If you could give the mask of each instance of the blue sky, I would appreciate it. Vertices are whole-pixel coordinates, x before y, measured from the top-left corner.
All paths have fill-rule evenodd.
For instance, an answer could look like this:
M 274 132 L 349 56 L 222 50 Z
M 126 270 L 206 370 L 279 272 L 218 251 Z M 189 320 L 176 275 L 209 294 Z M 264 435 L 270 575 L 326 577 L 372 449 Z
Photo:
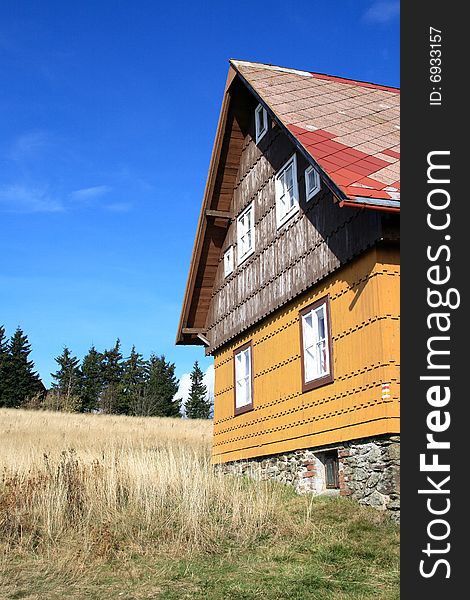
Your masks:
M 199 347 L 174 347 L 174 342 L 193 241 L 230 57 L 257 61 L 399 86 L 399 2 L 347 0 L 201 2 L 109 1 L 18 1 L 0 5 L 0 321 L 11 335 L 18 324 L 28 335 L 33 348 L 32 358 L 46 385 L 56 365 L 54 359 L 66 344 L 81 358 L 93 342 L 99 350 L 110 347 L 119 336 L 126 354 L 133 343 L 145 355 L 163 353 L 176 364 L 178 377 L 189 371 L 196 358 L 206 369 L 211 361 Z

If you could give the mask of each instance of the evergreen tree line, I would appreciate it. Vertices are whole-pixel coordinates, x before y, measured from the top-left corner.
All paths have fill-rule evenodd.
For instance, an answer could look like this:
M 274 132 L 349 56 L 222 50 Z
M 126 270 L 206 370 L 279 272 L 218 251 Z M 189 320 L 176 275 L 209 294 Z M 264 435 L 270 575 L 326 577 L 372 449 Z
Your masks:
M 119 338 L 111 349 L 99 352 L 93 345 L 81 362 L 66 346 L 60 355 L 56 357 L 57 371 L 51 374 L 53 382 L 50 390 L 46 390 L 34 368 L 34 364 L 29 358 L 31 347 L 25 334 L 19 327 L 9 341 L 6 337 L 4 328 L 0 326 L 0 407 L 23 407 L 82 412 L 96 412 L 142 416 L 182 417 L 182 409 L 187 418 L 210 418 L 212 406 L 203 379 L 203 374 L 196 361 L 191 374 L 191 384 L 188 398 L 183 409 L 181 399 L 175 398 L 180 383 L 175 374 L 175 364 L 167 361 L 165 357 L 152 354 L 147 361 L 133 346 L 128 358 L 123 356 Z

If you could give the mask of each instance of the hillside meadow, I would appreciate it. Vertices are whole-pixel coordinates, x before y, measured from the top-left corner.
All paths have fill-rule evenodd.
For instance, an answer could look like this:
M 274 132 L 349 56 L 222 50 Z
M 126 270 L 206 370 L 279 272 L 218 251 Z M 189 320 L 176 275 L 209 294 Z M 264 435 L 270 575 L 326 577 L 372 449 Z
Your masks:
M 0 599 L 9 599 L 186 599 L 349 600 L 398 598 L 399 529 L 385 515 L 347 500 L 295 495 L 290 488 L 264 481 L 253 481 L 220 474 L 210 465 L 211 421 L 73 414 L 0 409 Z

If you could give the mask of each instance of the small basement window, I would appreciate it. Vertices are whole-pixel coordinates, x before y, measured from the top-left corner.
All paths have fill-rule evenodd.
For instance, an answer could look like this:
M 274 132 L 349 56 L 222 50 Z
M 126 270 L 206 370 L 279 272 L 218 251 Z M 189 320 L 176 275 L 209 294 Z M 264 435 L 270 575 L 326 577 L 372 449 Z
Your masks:
M 299 209 L 297 175 L 297 166 L 296 157 L 295 153 L 277 174 L 275 182 L 276 196 L 276 211 L 277 227 L 279 228 L 293 216 Z
M 268 118 L 266 109 L 259 103 L 255 111 L 255 119 L 256 139 L 256 143 L 258 143 L 268 131 Z
M 237 256 L 238 264 L 240 264 L 249 256 L 254 252 L 254 216 L 253 203 L 251 203 L 240 215 L 237 220 Z
M 332 451 L 324 454 L 325 478 L 326 489 L 339 489 L 339 471 L 338 458 L 337 451 Z
M 234 263 L 233 246 L 231 246 L 225 251 L 224 256 L 224 276 L 226 277 L 230 275 L 233 271 L 234 269 Z
M 329 302 L 328 297 L 318 301 L 300 312 L 301 325 L 302 372 L 303 391 L 307 391 L 333 381 L 332 362 L 332 351 L 329 310 Z
M 251 341 L 234 352 L 234 361 L 235 365 L 234 369 L 235 387 L 235 415 L 245 412 L 253 408 L 252 369 L 252 352 Z
M 309 166 L 305 171 L 306 200 L 309 200 L 315 196 L 320 190 L 320 177 L 318 172 L 313 166 Z

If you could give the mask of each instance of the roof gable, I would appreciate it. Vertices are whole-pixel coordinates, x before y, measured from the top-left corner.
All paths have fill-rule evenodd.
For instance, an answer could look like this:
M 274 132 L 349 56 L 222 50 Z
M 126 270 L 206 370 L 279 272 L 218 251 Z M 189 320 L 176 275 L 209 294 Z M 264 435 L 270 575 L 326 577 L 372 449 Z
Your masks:
M 232 60 L 231 64 L 245 82 L 266 106 L 277 120 L 288 130 L 311 157 L 326 177 L 332 181 L 343 204 L 358 204 L 379 208 L 399 209 L 400 195 L 399 166 L 399 90 L 391 87 L 269 65 Z
M 399 133 L 397 128 L 399 104 L 398 89 L 279 67 L 232 60 L 227 79 L 193 250 L 176 342 L 188 344 L 204 344 L 205 323 L 220 255 L 230 215 L 231 192 L 243 141 L 240 126 L 231 109 L 231 91 L 239 85 L 257 98 L 307 159 L 318 167 L 323 179 L 341 206 L 355 206 L 395 212 L 399 210 Z

